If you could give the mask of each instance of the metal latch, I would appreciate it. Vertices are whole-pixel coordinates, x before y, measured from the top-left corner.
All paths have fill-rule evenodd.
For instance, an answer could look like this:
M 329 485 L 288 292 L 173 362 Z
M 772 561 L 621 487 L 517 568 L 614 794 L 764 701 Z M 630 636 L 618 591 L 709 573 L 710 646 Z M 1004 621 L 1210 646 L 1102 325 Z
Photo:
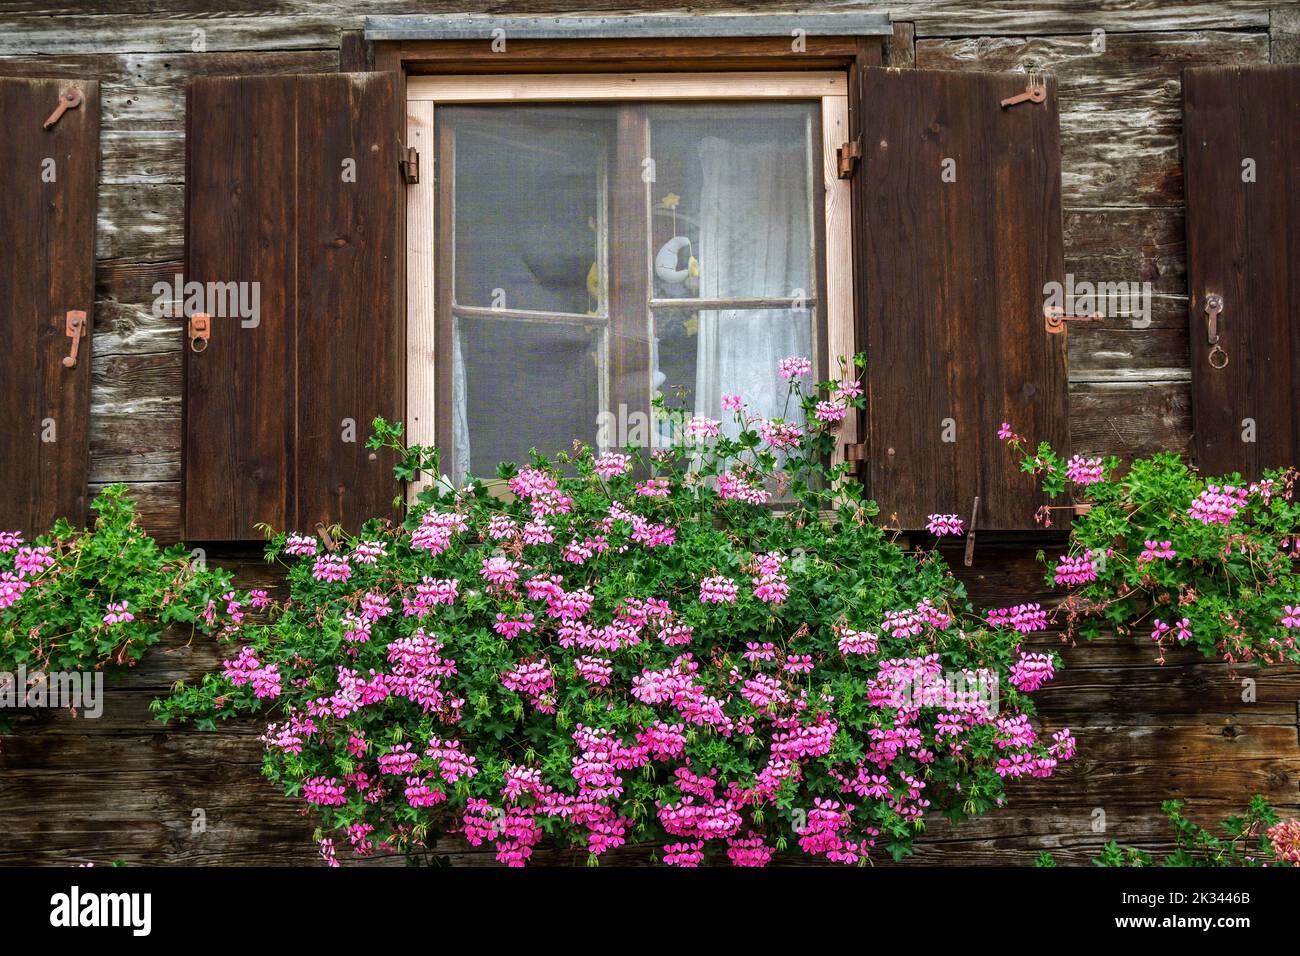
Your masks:
M 409 185 L 419 184 L 420 163 L 418 149 L 409 146 L 406 150 L 406 158 L 400 162 L 401 171 L 406 183 Z
M 857 140 L 844 143 L 836 149 L 838 179 L 846 179 L 851 178 L 861 158 L 861 143 Z
M 52 113 L 43 124 L 43 129 L 48 129 L 56 124 L 65 112 L 69 109 L 75 109 L 81 104 L 83 97 L 81 91 L 75 87 L 71 87 L 60 95 L 58 104 Z
M 66 313 L 65 322 L 65 334 L 72 340 L 69 354 L 62 359 L 63 366 L 67 368 L 76 368 L 80 342 L 87 334 L 87 312 L 79 310 L 71 310 Z
M 193 352 L 198 353 L 205 351 L 209 343 L 211 331 L 210 316 L 206 313 L 195 313 L 190 316 L 188 324 L 188 334 L 190 347 Z
M 1046 331 L 1053 334 L 1059 334 L 1065 331 L 1067 321 L 1100 321 L 1104 319 L 1104 315 L 1099 312 L 1087 314 L 1069 314 L 1060 306 L 1044 306 L 1043 312 Z
M 1212 346 L 1207 358 L 1210 365 L 1216 369 L 1223 369 L 1228 363 L 1228 356 L 1219 343 L 1220 339 L 1218 324 L 1218 319 L 1224 310 L 1224 300 L 1222 295 L 1217 293 L 1209 293 L 1205 299 L 1204 310 L 1207 316 L 1207 344 Z
M 1004 108 L 1024 102 L 1041 103 L 1045 101 L 1047 94 L 1047 88 L 1045 83 L 1031 75 L 1028 80 L 1025 91 L 1004 99 L 1000 101 L 1000 106 Z

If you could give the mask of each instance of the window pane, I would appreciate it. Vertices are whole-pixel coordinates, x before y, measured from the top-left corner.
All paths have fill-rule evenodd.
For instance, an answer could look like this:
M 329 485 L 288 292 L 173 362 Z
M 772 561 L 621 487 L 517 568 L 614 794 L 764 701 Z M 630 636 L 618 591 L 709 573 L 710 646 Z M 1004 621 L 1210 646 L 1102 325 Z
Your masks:
M 650 144 L 656 172 L 651 188 L 654 296 L 660 298 L 813 297 L 816 281 L 812 220 L 813 131 L 818 127 L 818 107 L 810 103 L 734 103 L 656 106 L 650 109 Z
M 666 309 L 655 311 L 657 370 L 655 380 L 672 405 L 679 394 L 685 396 L 687 407 L 697 414 L 728 422 L 732 416 L 721 407 L 722 395 L 739 395 L 747 402 L 751 414 L 802 422 L 802 411 L 787 403 L 788 383 L 780 377 L 777 366 L 781 359 L 794 356 L 815 357 L 814 310 L 742 309 L 699 310 Z
M 467 476 L 494 477 L 499 462 L 525 463 L 532 446 L 548 456 L 569 449 L 574 439 L 594 443 L 605 394 L 600 375 L 604 352 L 604 330 L 565 323 L 463 318 L 457 321 L 453 374 L 453 444 L 455 461 L 449 465 L 457 481 Z
M 606 107 L 484 107 L 440 107 L 437 121 L 452 124 L 455 144 L 455 299 L 460 305 L 581 314 L 603 311 L 609 154 L 613 138 L 613 111 Z

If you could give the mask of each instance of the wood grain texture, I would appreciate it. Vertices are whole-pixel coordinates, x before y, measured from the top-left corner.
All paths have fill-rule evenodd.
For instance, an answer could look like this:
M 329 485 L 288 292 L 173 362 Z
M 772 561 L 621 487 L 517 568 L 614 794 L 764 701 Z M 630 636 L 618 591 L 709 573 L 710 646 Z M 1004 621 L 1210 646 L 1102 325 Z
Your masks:
M 929 512 L 971 514 L 973 498 L 980 497 L 980 528 L 1032 528 L 1036 506 L 1046 502 L 1031 478 L 1020 473 L 995 436 L 1001 421 L 1012 419 L 1021 432 L 1065 450 L 1070 444 L 1064 337 L 1045 333 L 1042 312 L 1044 282 L 1063 280 L 1058 130 L 1052 84 L 1046 102 L 1003 109 L 998 102 L 1025 89 L 1023 75 L 877 69 L 864 71 L 863 159 L 857 182 L 864 223 L 858 267 L 866 276 L 866 304 L 859 309 L 859 340 L 868 344 L 869 489 L 885 518 L 908 528 L 922 528 Z
M 916 66 L 930 69 L 1045 71 L 1057 76 L 1062 133 L 1062 190 L 1066 270 L 1092 281 L 1150 280 L 1156 293 L 1151 328 L 1138 331 L 1119 318 L 1070 333 L 1070 420 L 1074 451 L 1130 458 L 1160 450 L 1187 451 L 1191 436 L 1188 296 L 1181 159 L 1181 70 L 1187 66 L 1300 61 L 1300 13 L 1278 0 L 1130 1 L 1101 8 L 1092 0 L 905 0 L 889 7 L 896 21 L 914 23 Z M 183 258 L 185 89 L 191 77 L 328 72 L 340 68 L 344 31 L 359 30 L 366 13 L 491 12 L 502 5 L 469 0 L 135 0 L 0 0 L 0 75 L 34 78 L 81 77 L 100 80 L 102 131 L 90 424 L 92 495 L 110 480 L 126 480 L 147 528 L 169 541 L 180 535 L 180 320 L 153 317 L 151 285 L 185 268 Z M 1240 809 L 1249 793 L 1263 792 L 1293 814 L 1300 810 L 1294 728 L 1300 678 L 1279 672 L 1262 675 L 1259 701 L 1244 705 L 1227 669 L 1184 653 L 1159 668 L 1141 643 L 1111 639 L 1063 649 L 1068 669 L 1039 695 L 1044 724 L 1072 727 L 1081 739 L 1080 757 L 1056 779 L 1013 785 L 1009 808 L 982 820 L 932 825 L 919 841 L 915 865 L 1030 863 L 1046 847 L 1063 863 L 1086 864 L 1109 838 L 1155 850 L 1170 845 L 1157 803 L 1170 795 L 1186 798 L 1193 818 L 1206 824 Z M 105 719 L 86 723 L 53 713 L 0 742 L 0 864 L 134 861 L 228 865 L 314 864 L 311 823 L 256 772 L 261 753 L 251 725 L 216 734 L 170 733 L 152 721 L 146 704 L 173 679 L 198 677 L 222 652 L 173 633 L 113 690 Z M 982 538 L 965 579 L 983 606 L 1049 598 L 1028 542 L 1014 555 L 989 549 Z M 638 6 L 623 0 L 510 0 L 508 14 L 619 11 Z M 764 51 L 696 53 L 696 71 L 755 69 L 754 52 L 772 53 L 772 40 Z M 782 64 L 805 70 L 855 53 L 811 40 L 807 60 L 788 54 Z M 691 10 L 774 10 L 796 6 L 764 0 L 698 0 Z M 466 47 L 443 70 L 497 70 L 496 53 Z M 255 554 L 229 560 L 244 587 L 269 581 Z M 579 69 L 540 44 L 531 51 L 540 72 Z M 492 865 L 492 856 L 452 841 L 460 865 Z M 581 853 L 539 853 L 538 862 L 582 864 Z M 195 806 L 210 810 L 206 834 L 190 829 Z M 1091 812 L 1100 806 L 1107 814 L 1108 832 L 1091 832 Z M 1091 49 L 1094 28 L 1107 31 L 1104 56 Z M 652 70 L 648 61 L 620 63 L 614 52 L 609 67 Z M 649 851 L 632 847 L 619 860 L 642 863 Z M 201 27 L 207 50 L 192 49 Z
M 1248 479 L 1259 478 L 1264 470 L 1300 461 L 1300 416 L 1296 410 L 1296 390 L 1300 380 L 1300 65 L 1194 68 L 1184 74 L 1185 134 L 1193 432 L 1196 460 L 1205 473 L 1215 475 L 1239 471 Z M 1215 292 L 1223 297 L 1224 309 L 1218 320 L 1219 347 L 1228 360 L 1225 368 L 1212 368 L 1205 302 Z
M 99 157 L 99 90 L 96 81 L 80 79 L 0 79 L 0 117 L 4 117 L 5 135 L 0 141 L 0 230 L 8 247 L 0 260 L 0 466 L 7 486 L 0 498 L 0 529 L 23 531 L 29 538 L 44 531 L 60 516 L 80 525 L 86 518 L 89 422 L 92 362 L 96 188 Z M 67 332 L 67 314 L 71 309 L 87 313 L 74 368 L 62 365 L 74 342 Z M 83 101 L 47 130 L 42 127 L 65 91 L 76 87 Z
M 338 522 L 355 531 L 365 518 L 387 515 L 396 491 L 388 462 L 364 449 L 371 421 L 380 414 L 392 422 L 401 419 L 405 336 L 400 314 L 399 99 L 393 74 L 366 73 L 292 77 L 206 78 L 193 81 L 189 134 L 188 281 L 259 283 L 260 317 L 215 317 L 211 344 L 202 354 L 186 351 L 185 534 L 192 540 L 260 539 L 256 523 L 297 529 Z

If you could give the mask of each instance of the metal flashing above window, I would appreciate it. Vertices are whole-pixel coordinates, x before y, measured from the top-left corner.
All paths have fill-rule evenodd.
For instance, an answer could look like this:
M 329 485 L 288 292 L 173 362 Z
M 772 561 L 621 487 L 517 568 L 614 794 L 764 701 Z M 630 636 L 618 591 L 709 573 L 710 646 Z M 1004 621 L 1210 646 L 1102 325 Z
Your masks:
M 498 17 L 483 15 L 420 16 L 367 16 L 363 34 L 370 41 L 491 40 L 503 35 L 508 39 L 608 39 L 697 37 L 788 37 L 800 31 L 807 36 L 885 36 L 893 34 L 889 13 L 837 13 L 670 16 L 610 16 Z

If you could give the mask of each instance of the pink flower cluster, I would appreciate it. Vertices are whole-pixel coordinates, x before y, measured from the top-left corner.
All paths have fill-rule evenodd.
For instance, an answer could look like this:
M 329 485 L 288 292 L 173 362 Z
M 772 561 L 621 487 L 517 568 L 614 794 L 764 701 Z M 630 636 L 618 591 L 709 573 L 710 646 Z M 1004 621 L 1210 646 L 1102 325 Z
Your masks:
M 1177 556 L 1170 540 L 1158 541 L 1147 539 L 1144 543 L 1144 549 L 1138 559 L 1138 564 L 1145 564 L 1160 559 L 1173 559 Z
M 1047 629 L 1047 614 L 1038 603 L 1030 603 L 1002 609 L 991 609 L 985 614 L 989 624 L 995 627 L 1011 627 L 1021 633 L 1029 633 Z
M 135 616 L 129 609 L 129 602 L 124 601 L 116 603 L 110 602 L 107 606 L 107 611 L 103 617 L 103 622 L 107 625 L 112 625 L 122 623 L 127 623 L 135 620 Z
M 702 580 L 700 586 L 699 599 L 701 603 L 728 604 L 736 603 L 738 588 L 734 582 L 724 576 L 713 576 Z
M 1206 488 L 1193 501 L 1187 512 L 1194 519 L 1206 524 L 1229 524 L 1241 508 L 1245 507 L 1247 499 L 1247 490 L 1229 485 L 1222 486 L 1207 484 Z
M 964 524 L 961 518 L 955 514 L 930 514 L 927 520 L 927 530 L 938 537 L 962 535 L 964 529 Z
M 810 374 L 812 370 L 812 363 L 807 357 L 789 357 L 779 361 L 778 370 L 781 377 L 788 381 Z
M 265 666 L 257 659 L 254 649 L 250 646 L 244 646 L 234 660 L 223 660 L 223 673 L 233 686 L 238 687 L 249 684 L 258 698 L 275 700 L 281 693 L 281 678 L 278 672 L 278 664 L 273 663 Z
M 1068 462 L 1066 468 L 1066 475 L 1068 479 L 1079 485 L 1084 486 L 1100 483 L 1104 476 L 1104 466 L 1101 458 L 1086 459 L 1076 454 Z
M 1062 555 L 1054 572 L 1054 581 L 1059 586 L 1069 586 L 1085 584 L 1097 580 L 1097 569 L 1093 553 L 1091 549 L 1079 555 Z
M 1021 652 L 1018 659 L 1011 668 L 1010 682 L 1022 692 L 1032 693 L 1055 677 L 1053 658 L 1048 654 Z

